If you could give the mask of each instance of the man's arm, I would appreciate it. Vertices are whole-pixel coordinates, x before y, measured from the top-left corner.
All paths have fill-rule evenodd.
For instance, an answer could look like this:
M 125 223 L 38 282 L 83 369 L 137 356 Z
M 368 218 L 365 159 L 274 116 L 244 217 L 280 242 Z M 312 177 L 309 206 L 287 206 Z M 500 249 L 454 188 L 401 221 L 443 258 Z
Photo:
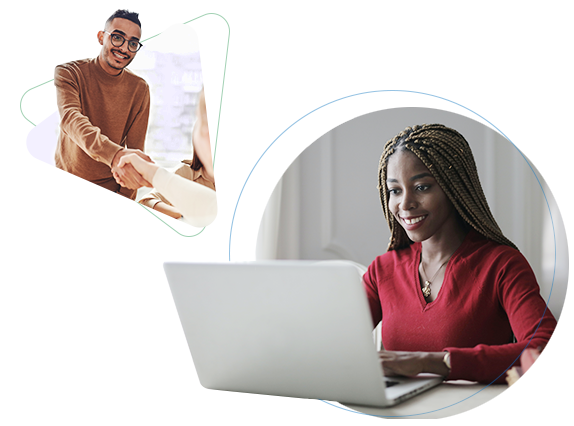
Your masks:
M 113 175 L 117 182 L 121 185 L 130 189 L 137 189 L 143 186 L 150 187 L 153 186 L 147 181 L 129 164 L 121 168 L 117 167 L 122 156 L 127 154 L 134 153 L 138 155 L 143 159 L 149 162 L 153 162 L 150 157 L 143 153 L 148 124 L 150 108 L 150 100 L 149 89 L 146 83 L 144 90 L 145 94 L 137 114 L 131 124 L 125 138 L 125 148 L 115 154 L 112 160 L 111 167 Z
M 87 116 L 83 114 L 80 97 L 80 89 L 77 75 L 66 66 L 58 66 L 55 70 L 54 83 L 56 87 L 57 97 L 57 101 L 60 117 L 60 129 L 83 150 L 87 154 L 96 161 L 105 163 L 110 167 L 115 154 L 122 149 L 120 145 L 112 141 L 105 135 L 103 135 L 100 128 L 92 124 Z
M 123 141 L 119 144 L 114 142 L 101 132 L 100 128 L 93 125 L 88 117 L 83 113 L 80 95 L 79 78 L 77 74 L 67 66 L 57 66 L 55 72 L 55 84 L 57 91 L 57 99 L 61 120 L 60 124 L 61 130 L 65 133 L 85 152 L 92 158 L 107 165 L 112 169 L 112 173 L 117 182 L 130 189 L 137 189 L 143 186 L 152 186 L 139 175 L 131 165 L 122 169 L 115 167 L 123 155 L 133 153 L 140 155 L 145 161 L 151 161 L 150 157 L 142 152 L 146 135 L 150 106 L 149 88 L 145 84 L 143 99 L 135 116 Z M 122 144 L 130 148 L 122 148 Z

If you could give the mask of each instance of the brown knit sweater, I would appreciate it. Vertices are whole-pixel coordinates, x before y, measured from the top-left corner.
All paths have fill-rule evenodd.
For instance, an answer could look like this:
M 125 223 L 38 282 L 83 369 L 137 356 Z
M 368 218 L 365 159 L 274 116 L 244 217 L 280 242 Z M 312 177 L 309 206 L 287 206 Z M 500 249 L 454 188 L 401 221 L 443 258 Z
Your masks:
M 54 81 L 57 91 L 57 102 L 61 121 L 57 147 L 55 155 L 55 164 L 59 168 L 133 199 L 137 191 L 120 187 L 115 181 L 110 168 L 114 155 L 123 147 L 143 150 L 149 115 L 150 103 L 149 87 L 145 81 L 125 68 L 118 76 L 111 76 L 102 69 L 97 58 L 70 62 L 56 67 Z

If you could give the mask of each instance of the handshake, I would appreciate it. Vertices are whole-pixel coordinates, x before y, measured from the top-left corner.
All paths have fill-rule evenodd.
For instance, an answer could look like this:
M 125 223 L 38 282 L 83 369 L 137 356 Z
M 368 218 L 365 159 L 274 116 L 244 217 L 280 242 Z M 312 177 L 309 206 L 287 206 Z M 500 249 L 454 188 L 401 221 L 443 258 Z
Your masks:
M 150 157 L 139 150 L 135 149 L 124 148 L 116 153 L 112 161 L 111 168 L 113 176 L 118 184 L 129 189 L 138 189 L 142 187 L 153 187 L 152 183 L 154 175 L 159 167 L 153 161 Z

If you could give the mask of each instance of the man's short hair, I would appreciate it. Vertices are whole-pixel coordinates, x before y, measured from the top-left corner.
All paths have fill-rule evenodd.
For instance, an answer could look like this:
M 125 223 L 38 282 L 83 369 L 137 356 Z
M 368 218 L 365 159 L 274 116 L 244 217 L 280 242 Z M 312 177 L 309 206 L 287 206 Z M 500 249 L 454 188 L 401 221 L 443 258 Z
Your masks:
M 141 23 L 139 19 L 138 18 L 139 14 L 135 12 L 131 12 L 125 9 L 118 9 L 108 18 L 105 24 L 106 28 L 113 20 L 113 19 L 118 18 L 126 19 L 136 24 L 141 28 Z

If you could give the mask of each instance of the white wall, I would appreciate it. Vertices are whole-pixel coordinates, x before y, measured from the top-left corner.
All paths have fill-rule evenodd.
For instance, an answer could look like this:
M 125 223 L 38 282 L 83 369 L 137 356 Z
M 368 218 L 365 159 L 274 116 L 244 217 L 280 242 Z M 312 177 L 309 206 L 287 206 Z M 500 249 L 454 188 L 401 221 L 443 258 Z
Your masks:
M 306 149 L 285 173 L 269 202 L 260 230 L 257 252 L 258 258 L 301 259 L 349 259 L 367 266 L 378 255 L 386 251 L 389 233 L 380 204 L 377 187 L 377 174 L 379 158 L 385 142 L 409 125 L 428 123 L 442 123 L 459 131 L 467 139 L 473 150 L 483 188 L 493 213 L 503 231 L 519 248 L 529 261 L 538 278 L 543 296 L 556 316 L 560 314 L 566 290 L 568 267 L 568 257 L 563 224 L 552 195 L 536 170 L 509 141 L 497 132 L 471 119 L 445 111 L 421 108 L 398 108 L 368 114 L 349 121 L 327 133 Z

